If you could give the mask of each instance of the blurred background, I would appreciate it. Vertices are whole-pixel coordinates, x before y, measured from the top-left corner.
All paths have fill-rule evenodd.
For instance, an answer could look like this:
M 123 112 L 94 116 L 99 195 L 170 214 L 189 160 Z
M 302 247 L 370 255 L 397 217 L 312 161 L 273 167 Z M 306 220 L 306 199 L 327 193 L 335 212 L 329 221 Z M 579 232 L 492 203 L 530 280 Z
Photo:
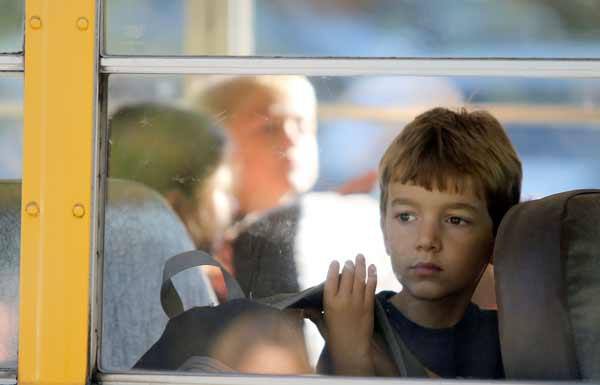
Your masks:
M 273 0 L 178 0 L 167 2 L 156 0 L 132 0 L 127 2 L 108 0 L 105 4 L 106 37 L 104 51 L 106 55 L 185 55 L 315 57 L 449 57 L 594 58 L 600 57 L 600 1 L 497 1 L 317 0 L 295 1 Z M 454 78 L 365 77 L 322 77 L 310 79 L 316 89 L 319 106 L 319 129 L 320 175 L 315 190 L 328 190 L 374 167 L 383 148 L 404 124 L 426 108 L 437 105 L 482 107 L 491 110 L 507 128 L 525 166 L 524 198 L 539 197 L 567 189 L 598 186 L 600 178 L 597 150 L 600 94 L 599 80 L 464 77 Z M 190 91 L 191 77 L 177 76 L 119 76 L 119 81 L 111 81 L 110 98 L 113 106 L 141 99 L 179 103 Z
M 312 0 L 296 1 L 274 0 L 126 0 L 107 0 L 104 4 L 105 37 L 103 50 L 105 55 L 199 55 L 348 57 L 511 57 L 534 58 L 596 58 L 600 56 L 600 1 L 521 0 L 491 1 L 469 0 Z M 315 189 L 328 189 L 375 165 L 381 149 L 405 122 L 430 105 L 482 105 L 496 113 L 507 128 L 525 164 L 524 196 L 541 196 L 569 188 L 598 186 L 600 177 L 597 151 L 600 93 L 598 80 L 460 77 L 456 78 L 419 78 L 331 77 L 310 79 L 316 88 L 319 105 L 320 176 Z M 21 169 L 22 75 L 0 74 L 0 178 L 20 178 Z M 119 76 L 119 81 L 110 81 L 110 103 L 113 107 L 132 101 L 150 100 L 181 104 L 189 90 L 190 78 L 182 76 Z M 3 0 L 0 6 L 0 53 L 22 52 L 24 0 Z

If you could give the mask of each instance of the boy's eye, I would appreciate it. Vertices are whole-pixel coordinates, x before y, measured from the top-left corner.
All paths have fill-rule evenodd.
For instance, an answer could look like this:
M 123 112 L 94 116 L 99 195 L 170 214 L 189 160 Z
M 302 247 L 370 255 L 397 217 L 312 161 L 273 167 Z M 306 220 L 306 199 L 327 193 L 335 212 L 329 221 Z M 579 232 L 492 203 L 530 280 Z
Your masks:
M 396 217 L 399 221 L 404 222 L 409 222 L 415 219 L 416 218 L 414 214 L 407 212 L 401 212 L 396 215 Z
M 447 222 L 453 225 L 465 225 L 470 223 L 470 221 L 464 218 L 456 216 L 452 216 L 447 219 Z

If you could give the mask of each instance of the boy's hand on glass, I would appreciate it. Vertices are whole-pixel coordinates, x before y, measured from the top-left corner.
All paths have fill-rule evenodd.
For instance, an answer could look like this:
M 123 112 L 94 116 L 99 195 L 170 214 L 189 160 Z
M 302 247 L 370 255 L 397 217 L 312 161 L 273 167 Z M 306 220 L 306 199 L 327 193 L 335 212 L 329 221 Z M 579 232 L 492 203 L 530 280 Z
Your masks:
M 356 265 L 351 261 L 347 261 L 339 275 L 339 264 L 336 260 L 330 264 L 324 289 L 324 299 L 325 321 L 327 329 L 327 343 L 336 374 L 349 375 L 361 375 L 365 376 L 374 375 L 374 366 L 371 351 L 371 342 L 373 334 L 374 319 L 373 312 L 377 279 L 375 265 L 370 265 L 367 273 L 365 258 L 360 254 L 355 258 Z

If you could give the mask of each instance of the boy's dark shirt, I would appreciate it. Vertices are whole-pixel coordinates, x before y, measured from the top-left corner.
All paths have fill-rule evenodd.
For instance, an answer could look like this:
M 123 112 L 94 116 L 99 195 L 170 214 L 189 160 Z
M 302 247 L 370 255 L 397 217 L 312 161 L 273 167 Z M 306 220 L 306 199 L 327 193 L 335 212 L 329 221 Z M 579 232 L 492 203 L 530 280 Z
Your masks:
M 482 310 L 472 303 L 468 307 L 463 318 L 453 327 L 441 329 L 426 328 L 415 323 L 406 318 L 388 299 L 397 293 L 389 291 L 384 291 L 377 294 L 392 324 L 407 347 L 423 365 L 441 377 L 450 378 L 467 378 L 490 379 L 504 378 L 504 372 L 501 357 L 498 332 L 497 312 L 490 310 Z

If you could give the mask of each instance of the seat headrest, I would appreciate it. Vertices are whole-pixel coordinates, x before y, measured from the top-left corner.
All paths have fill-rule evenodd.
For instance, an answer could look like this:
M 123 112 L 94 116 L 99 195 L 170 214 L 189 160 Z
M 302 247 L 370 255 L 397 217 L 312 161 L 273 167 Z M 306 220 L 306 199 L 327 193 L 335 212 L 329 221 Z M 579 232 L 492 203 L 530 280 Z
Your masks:
M 576 190 L 522 203 L 512 208 L 501 223 L 496 240 L 494 258 L 501 348 L 507 379 L 561 380 L 578 379 L 600 379 L 600 281 L 600 190 Z
M 165 261 L 175 254 L 194 249 L 193 243 L 179 218 L 158 193 L 137 182 L 114 179 L 109 179 L 107 185 L 107 198 L 105 216 L 105 236 L 104 249 L 101 366 L 105 369 L 121 370 L 130 368 L 139 358 L 159 337 L 167 321 L 160 304 L 160 288 L 162 281 L 162 271 Z M 0 181 L 0 338 L 6 331 L 6 338 L 0 340 L 9 355 L 0 362 L 2 368 L 17 367 L 18 306 L 21 187 L 21 181 Z M 214 293 L 204 274 L 199 269 L 179 274 L 174 284 L 186 305 L 207 305 L 216 301 Z
M 233 263 L 237 279 L 246 296 L 256 298 L 268 297 L 280 293 L 288 293 L 300 291 L 295 259 L 295 243 L 301 210 L 299 202 L 294 203 L 274 209 L 266 213 L 255 221 L 245 225 L 233 243 Z
M 106 370 L 122 370 L 131 368 L 142 355 L 160 336 L 168 320 L 161 307 L 160 292 L 164 264 L 172 256 L 195 248 L 182 222 L 161 195 L 140 183 L 116 179 L 108 179 L 104 239 L 103 293 L 102 324 L 101 367 Z M 179 274 L 174 284 L 185 305 L 207 305 L 216 302 L 216 297 L 204 273 L 199 268 Z

